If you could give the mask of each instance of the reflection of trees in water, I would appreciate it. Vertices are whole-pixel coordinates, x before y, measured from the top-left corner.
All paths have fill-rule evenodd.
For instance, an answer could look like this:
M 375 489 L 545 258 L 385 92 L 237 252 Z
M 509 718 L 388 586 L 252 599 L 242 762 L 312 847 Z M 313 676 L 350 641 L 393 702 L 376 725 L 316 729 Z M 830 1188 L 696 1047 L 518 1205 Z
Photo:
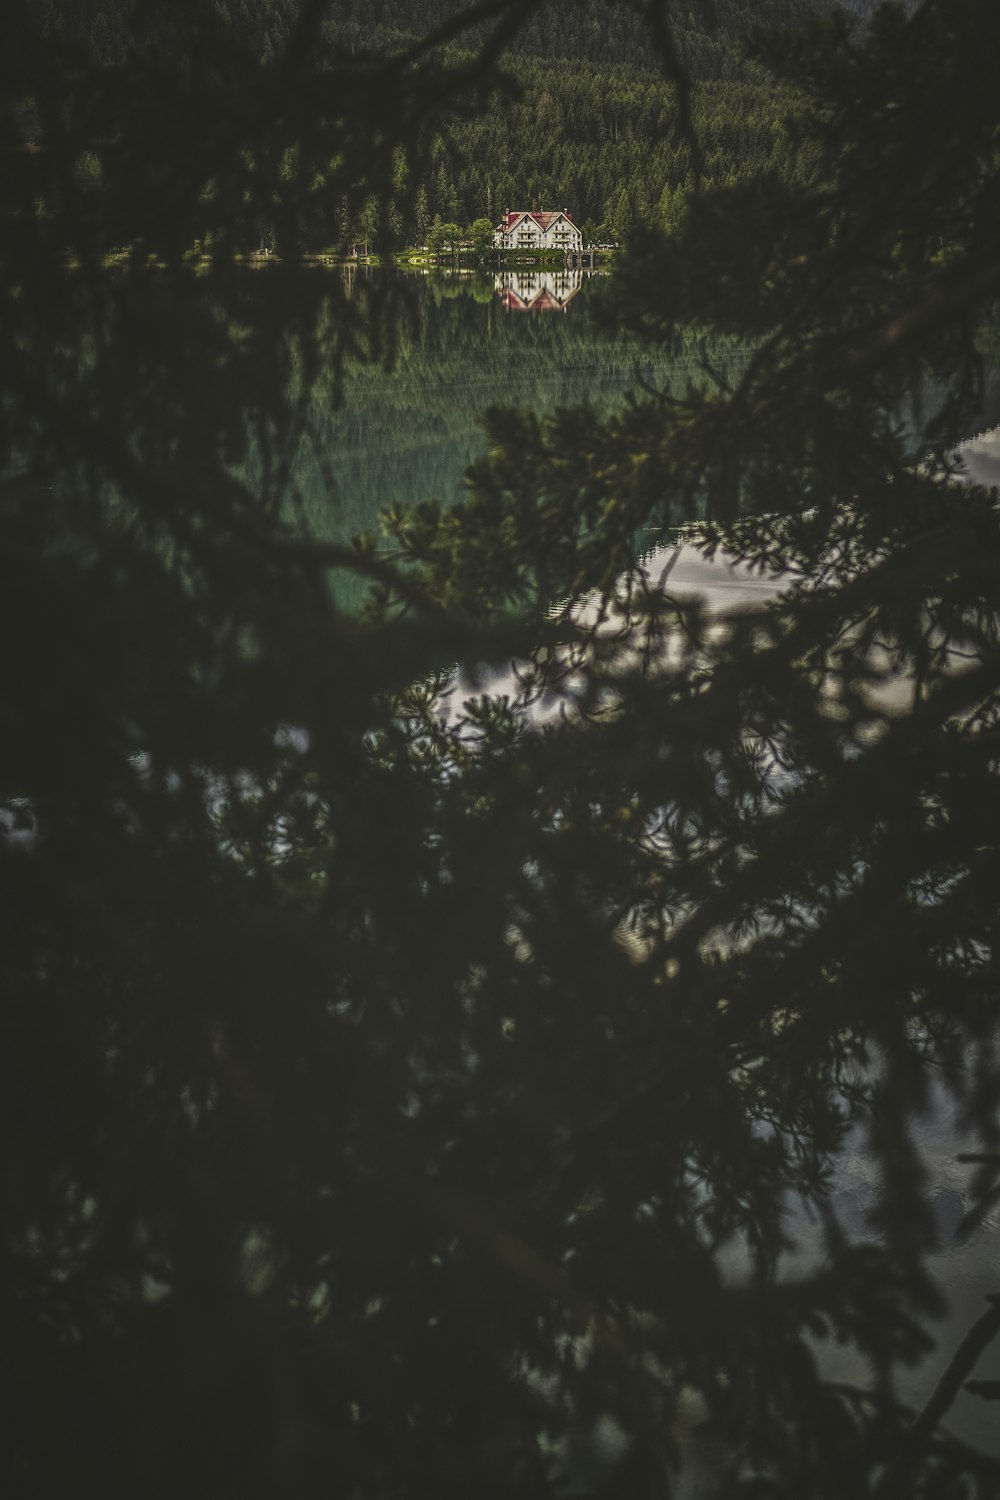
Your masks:
M 573 319 L 510 319 L 496 303 L 481 304 L 476 285 L 452 283 L 448 297 L 419 281 L 410 287 L 420 316 L 417 329 L 399 328 L 391 370 L 356 364 L 346 373 L 345 402 L 338 408 L 323 398 L 313 403 L 306 432 L 293 472 L 310 524 L 323 535 L 344 538 L 376 527 L 379 512 L 391 504 L 417 504 L 435 496 L 451 500 L 460 497 L 462 475 L 484 449 L 483 413 L 492 406 L 515 405 L 543 417 L 559 408 L 589 405 L 602 414 L 643 381 L 680 390 L 692 379 L 706 379 L 698 367 L 702 351 L 695 341 L 655 352 L 632 337 L 598 325 L 588 315 L 590 286 L 575 304 Z M 728 341 L 713 341 L 712 363 L 735 374 L 747 360 L 747 351 Z
M 974 363 L 954 321 L 991 287 L 983 163 L 997 102 L 977 6 L 928 4 L 924 21 L 857 54 L 886 109 L 843 104 L 827 169 L 838 190 L 801 204 L 768 184 L 737 187 L 672 245 L 641 245 L 620 289 L 622 317 L 659 336 L 683 316 L 756 346 L 737 378 L 649 395 L 614 412 L 492 413 L 464 503 L 395 517 L 396 564 L 298 525 L 295 462 L 318 405 L 339 393 L 344 365 L 388 355 L 417 378 L 432 362 L 403 285 L 291 270 L 310 195 L 288 143 L 339 157 L 345 192 L 377 175 L 450 86 L 435 57 L 409 60 L 391 90 L 359 64 L 340 63 L 352 114 L 302 32 L 286 78 L 218 74 L 226 48 L 188 69 L 84 82 L 12 40 L 39 89 L 40 151 L 8 153 L 4 390 L 4 817 L 2 821 L 5 1341 L 15 1371 L 7 1462 L 17 1494 L 51 1495 L 93 1474 L 105 1494 L 280 1495 L 555 1494 L 562 1460 L 610 1493 L 665 1494 L 695 1411 L 731 1494 L 991 1494 L 997 1469 L 898 1403 L 898 1369 L 927 1351 L 936 1238 L 914 1119 L 942 1088 L 991 1152 L 996 1143 L 996 497 L 913 469 L 892 418 L 916 348 L 952 376 L 951 440 L 976 399 Z M 637 528 L 694 511 L 710 490 L 725 540 L 764 567 L 794 561 L 808 579 L 773 612 L 718 622 L 634 577 L 627 610 L 646 619 L 647 649 L 624 654 L 607 617 L 590 643 L 575 718 L 528 736 L 509 704 L 477 701 L 444 727 L 435 716 L 437 663 L 527 659 L 519 694 L 553 691 L 579 626 L 548 608 L 629 573 Z M 230 249 L 272 219 L 285 268 L 258 274 L 98 267 L 111 237 L 178 256 L 208 215 Z M 92 129 L 166 119 L 138 179 L 134 131 L 104 186 L 66 172 Z M 859 1131 L 877 1188 L 877 1220 L 859 1227 L 825 1191 L 832 1165 Z M 814 1349 L 841 1340 L 872 1368 L 864 1390 L 826 1381 Z M 788 1267 L 789 1202 L 814 1213 L 821 1252 L 809 1268 Z M 954 123 L 915 151 L 929 57 Z M 872 677 L 886 659 L 914 684 L 905 712 L 872 710 Z M 496 303 L 480 309 L 499 346 L 575 320 L 506 320 Z M 341 574 L 381 588 L 367 619 L 339 610 Z M 238 164 L 241 135 L 277 143 L 251 182 Z M 11 88 L 1 95 L 15 142 L 26 105 Z M 964 69 L 947 50 L 975 32 Z M 956 640 L 969 652 L 967 672 L 949 670 Z

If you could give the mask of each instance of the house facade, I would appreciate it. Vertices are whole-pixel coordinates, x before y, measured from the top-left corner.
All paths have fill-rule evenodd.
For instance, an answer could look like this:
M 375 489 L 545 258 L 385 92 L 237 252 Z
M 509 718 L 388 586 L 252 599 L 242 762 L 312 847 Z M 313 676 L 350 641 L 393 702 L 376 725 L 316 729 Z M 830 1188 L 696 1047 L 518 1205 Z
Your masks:
M 543 250 L 559 249 L 578 253 L 582 248 L 582 234 L 567 210 L 545 211 L 523 211 L 505 211 L 495 229 L 494 243 L 497 248 L 508 250 L 514 249 Z

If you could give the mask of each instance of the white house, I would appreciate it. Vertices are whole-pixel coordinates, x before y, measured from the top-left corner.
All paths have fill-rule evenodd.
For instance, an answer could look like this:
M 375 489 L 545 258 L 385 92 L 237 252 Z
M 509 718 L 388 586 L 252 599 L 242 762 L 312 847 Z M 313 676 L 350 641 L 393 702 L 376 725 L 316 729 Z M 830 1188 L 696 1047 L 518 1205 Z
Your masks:
M 495 247 L 503 249 L 558 249 L 576 252 L 582 249 L 582 234 L 567 210 L 551 211 L 504 211 L 494 233 Z

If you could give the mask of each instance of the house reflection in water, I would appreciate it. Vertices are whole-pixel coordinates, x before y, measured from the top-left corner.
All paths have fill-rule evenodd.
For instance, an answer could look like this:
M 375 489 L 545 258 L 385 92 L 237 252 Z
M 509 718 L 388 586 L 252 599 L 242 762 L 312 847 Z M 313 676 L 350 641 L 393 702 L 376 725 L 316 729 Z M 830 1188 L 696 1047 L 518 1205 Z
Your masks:
M 506 310 L 527 310 L 531 311 L 564 310 L 582 285 L 582 274 L 579 270 L 530 268 L 525 270 L 501 273 L 496 279 L 497 293 Z

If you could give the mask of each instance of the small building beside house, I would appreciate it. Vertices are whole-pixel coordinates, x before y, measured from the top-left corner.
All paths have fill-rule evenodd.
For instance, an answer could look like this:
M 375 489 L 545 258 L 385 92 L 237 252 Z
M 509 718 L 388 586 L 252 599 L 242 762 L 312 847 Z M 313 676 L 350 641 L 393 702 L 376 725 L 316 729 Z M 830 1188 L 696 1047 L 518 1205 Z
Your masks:
M 569 252 L 579 252 L 582 248 L 582 232 L 574 223 L 568 210 L 552 211 L 505 211 L 495 229 L 494 242 L 496 248 L 508 250 L 545 250 L 558 249 Z

